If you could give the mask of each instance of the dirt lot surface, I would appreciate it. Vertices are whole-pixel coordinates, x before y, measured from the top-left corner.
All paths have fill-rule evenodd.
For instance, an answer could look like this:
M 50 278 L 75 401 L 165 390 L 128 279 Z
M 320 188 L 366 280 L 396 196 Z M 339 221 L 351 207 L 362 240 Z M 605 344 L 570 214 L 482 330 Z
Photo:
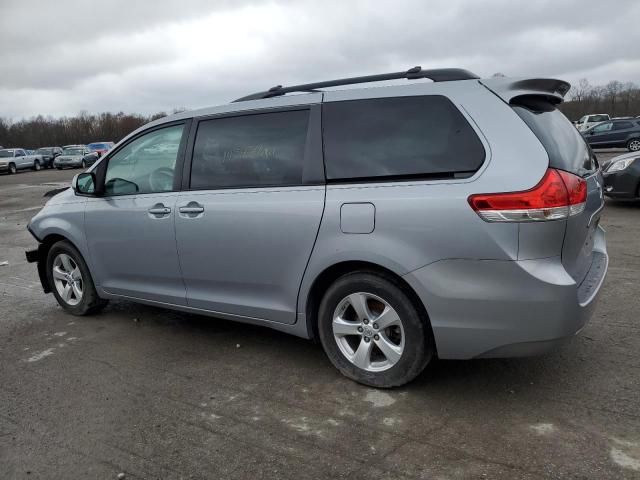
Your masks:
M 608 236 L 610 268 L 596 313 L 584 331 L 567 346 L 542 358 L 433 362 L 416 382 L 391 392 L 365 388 L 346 379 L 333 369 L 317 344 L 266 329 L 121 302 L 112 302 L 101 315 L 79 319 L 62 312 L 51 295 L 43 295 L 34 266 L 25 262 L 23 250 L 36 244 L 24 227 L 44 202 L 43 193 L 69 181 L 75 171 L 40 171 L 0 177 L 0 479 L 116 479 L 119 472 L 136 479 L 165 478 L 257 479 L 261 478 L 436 479 L 528 479 L 551 478 L 602 479 L 640 478 L 640 204 L 608 202 L 602 221 Z

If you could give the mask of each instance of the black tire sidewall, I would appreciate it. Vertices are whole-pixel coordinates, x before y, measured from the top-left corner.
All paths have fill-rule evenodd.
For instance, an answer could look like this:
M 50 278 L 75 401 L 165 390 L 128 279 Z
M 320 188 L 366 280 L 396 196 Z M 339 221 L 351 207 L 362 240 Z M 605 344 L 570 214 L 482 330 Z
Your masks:
M 81 254 L 73 245 L 66 241 L 59 241 L 50 248 L 47 256 L 46 265 L 46 270 L 47 278 L 53 294 L 60 306 L 71 314 L 78 315 L 84 315 L 89 313 L 99 299 L 91 276 L 88 268 Z M 80 269 L 82 275 L 83 285 L 83 294 L 81 302 L 76 305 L 69 305 L 61 298 L 56 288 L 53 277 L 52 268 L 55 257 L 60 253 L 64 253 L 70 256 Z
M 11 174 L 15 174 L 17 171 L 17 166 L 16 168 L 15 164 L 11 163 L 9 166 L 8 173 Z
M 424 368 L 432 357 L 434 351 L 428 321 L 423 318 L 405 291 L 396 283 L 382 276 L 370 273 L 351 273 L 339 278 L 327 291 L 320 305 L 318 317 L 318 329 L 320 340 L 327 355 L 334 366 L 345 376 L 365 385 L 384 388 L 399 386 L 413 380 Z M 343 355 L 334 339 L 332 325 L 333 313 L 339 302 L 348 295 L 356 292 L 365 292 L 374 294 L 385 300 L 394 308 L 401 318 L 405 337 L 405 344 L 402 356 L 398 363 L 389 369 L 381 372 L 369 372 L 356 367 Z

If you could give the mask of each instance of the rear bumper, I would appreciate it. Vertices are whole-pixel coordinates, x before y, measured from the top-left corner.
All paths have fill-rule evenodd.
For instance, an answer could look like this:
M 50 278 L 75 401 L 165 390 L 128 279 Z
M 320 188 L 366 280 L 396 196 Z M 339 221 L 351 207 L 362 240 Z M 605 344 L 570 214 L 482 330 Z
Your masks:
M 404 277 L 422 299 L 429 315 L 439 357 L 451 359 L 464 359 L 482 357 L 506 357 L 534 355 L 544 353 L 575 336 L 585 325 L 593 313 L 607 271 L 608 261 L 603 230 L 599 229 L 594 242 L 594 252 L 592 265 L 584 280 L 578 285 L 563 267 L 560 257 L 521 261 L 469 260 L 456 259 L 439 261 L 410 273 Z

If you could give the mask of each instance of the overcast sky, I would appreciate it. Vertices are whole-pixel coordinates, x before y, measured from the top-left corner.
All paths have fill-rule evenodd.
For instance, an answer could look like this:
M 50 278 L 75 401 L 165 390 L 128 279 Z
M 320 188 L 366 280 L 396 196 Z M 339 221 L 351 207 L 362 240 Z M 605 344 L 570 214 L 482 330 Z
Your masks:
M 17 119 L 38 114 L 57 116 L 88 112 L 115 111 L 150 113 L 179 107 L 194 108 L 225 103 L 239 96 L 280 84 L 301 83 L 338 77 L 402 70 L 413 66 L 432 67 L 464 67 L 484 77 L 500 71 L 509 76 L 553 76 L 573 82 L 586 77 L 593 85 L 615 80 L 640 82 L 640 0 L 607 2 L 590 0 L 519 1 L 513 0 L 353 0 L 225 0 L 145 0 L 0 0 L 0 116 Z

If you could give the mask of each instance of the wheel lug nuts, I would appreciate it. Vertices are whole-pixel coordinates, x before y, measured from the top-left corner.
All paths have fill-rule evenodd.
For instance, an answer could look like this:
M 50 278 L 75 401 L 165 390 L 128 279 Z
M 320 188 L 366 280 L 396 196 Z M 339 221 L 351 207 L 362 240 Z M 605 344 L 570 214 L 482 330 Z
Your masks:
M 374 335 L 374 340 L 377 340 L 375 341 L 379 340 L 379 335 L 375 334 L 377 335 Z
M 369 341 L 370 343 L 370 338 L 368 337 L 364 337 L 364 341 L 368 343 Z
M 364 319 L 363 322 L 366 326 L 369 322 L 369 321 L 368 319 Z
M 362 333 L 363 332 L 363 328 L 361 327 L 359 327 L 357 328 L 358 332 Z
M 377 330 L 378 329 L 378 325 L 379 324 L 375 323 L 373 324 L 373 328 Z

